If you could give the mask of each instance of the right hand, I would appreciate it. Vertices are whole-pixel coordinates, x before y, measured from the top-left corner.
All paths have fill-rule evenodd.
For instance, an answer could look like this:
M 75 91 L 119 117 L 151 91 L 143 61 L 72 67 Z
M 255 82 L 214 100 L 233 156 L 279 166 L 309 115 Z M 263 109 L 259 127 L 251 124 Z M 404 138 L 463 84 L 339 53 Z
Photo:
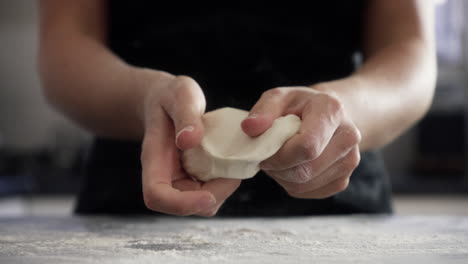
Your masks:
M 179 156 L 180 150 L 186 150 L 197 146 L 202 140 L 204 129 L 201 118 L 205 111 L 206 102 L 203 92 L 198 84 L 192 78 L 184 76 L 170 76 L 164 85 L 149 83 L 149 88 L 145 90 L 143 110 L 144 136 L 141 158 L 143 174 L 142 176 L 144 201 L 146 206 L 151 210 L 174 215 L 189 215 L 214 216 L 222 204 L 240 185 L 240 180 L 218 179 L 204 183 L 193 180 L 182 168 Z

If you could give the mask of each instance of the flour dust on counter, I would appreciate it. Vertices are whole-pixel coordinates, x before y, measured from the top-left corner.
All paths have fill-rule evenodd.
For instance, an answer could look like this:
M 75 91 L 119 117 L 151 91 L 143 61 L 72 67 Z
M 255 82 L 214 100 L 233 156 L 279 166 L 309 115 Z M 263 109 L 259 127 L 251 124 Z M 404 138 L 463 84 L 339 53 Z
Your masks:
M 161 218 L 123 218 L 87 217 L 10 219 L 0 219 L 0 263 L 188 263 L 295 263 L 317 261 L 344 263 L 364 262 L 393 263 L 411 259 L 419 262 L 432 263 L 468 263 L 468 218 L 458 217 L 421 217 L 353 216 L 347 217 L 260 218 L 238 219 Z

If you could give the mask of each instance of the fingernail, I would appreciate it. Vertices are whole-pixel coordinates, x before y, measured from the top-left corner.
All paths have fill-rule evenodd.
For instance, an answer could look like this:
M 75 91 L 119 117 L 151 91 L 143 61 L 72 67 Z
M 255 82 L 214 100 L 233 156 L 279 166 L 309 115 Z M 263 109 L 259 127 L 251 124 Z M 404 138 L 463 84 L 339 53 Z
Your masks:
M 201 199 L 200 206 L 202 210 L 211 209 L 216 203 L 216 199 L 213 197 L 210 197 L 206 198 L 202 200 Z
M 251 114 L 245 119 L 254 119 L 258 117 L 258 115 L 256 114 Z
M 181 134 L 187 131 L 191 132 L 192 130 L 193 132 L 194 128 L 192 125 L 190 125 L 185 127 L 177 133 L 176 138 L 176 143 L 178 139 Z

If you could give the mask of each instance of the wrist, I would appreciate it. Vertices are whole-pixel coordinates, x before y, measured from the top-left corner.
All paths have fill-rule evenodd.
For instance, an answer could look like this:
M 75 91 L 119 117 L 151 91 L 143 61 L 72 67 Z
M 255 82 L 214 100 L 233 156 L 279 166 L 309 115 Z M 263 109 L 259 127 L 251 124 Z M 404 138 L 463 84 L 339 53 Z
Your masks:
M 367 81 L 361 76 L 356 74 L 348 77 L 336 80 L 324 82 L 312 85 L 310 87 L 318 91 L 330 94 L 335 96 L 339 98 L 344 104 L 348 99 L 346 98 L 358 93 L 361 88 L 368 85 L 368 81 Z

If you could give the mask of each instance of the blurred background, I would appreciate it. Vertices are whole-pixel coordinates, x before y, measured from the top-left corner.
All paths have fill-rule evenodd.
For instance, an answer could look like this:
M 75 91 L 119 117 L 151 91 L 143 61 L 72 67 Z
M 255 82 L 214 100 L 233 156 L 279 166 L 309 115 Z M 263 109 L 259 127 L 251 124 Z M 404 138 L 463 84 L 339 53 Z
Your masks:
M 80 186 L 80 165 L 92 136 L 67 120 L 48 106 L 41 93 L 36 64 L 38 33 L 37 1 L 1 0 L 0 6 L 0 217 L 26 215 L 62 215 L 71 213 L 74 197 Z M 429 114 L 417 125 L 384 149 L 385 160 L 392 179 L 397 214 L 468 214 L 467 133 L 466 129 L 468 105 L 465 95 L 468 91 L 468 8 L 468 1 L 460 0 L 437 1 L 437 21 L 435 29 L 437 37 L 439 70 L 435 99 Z

